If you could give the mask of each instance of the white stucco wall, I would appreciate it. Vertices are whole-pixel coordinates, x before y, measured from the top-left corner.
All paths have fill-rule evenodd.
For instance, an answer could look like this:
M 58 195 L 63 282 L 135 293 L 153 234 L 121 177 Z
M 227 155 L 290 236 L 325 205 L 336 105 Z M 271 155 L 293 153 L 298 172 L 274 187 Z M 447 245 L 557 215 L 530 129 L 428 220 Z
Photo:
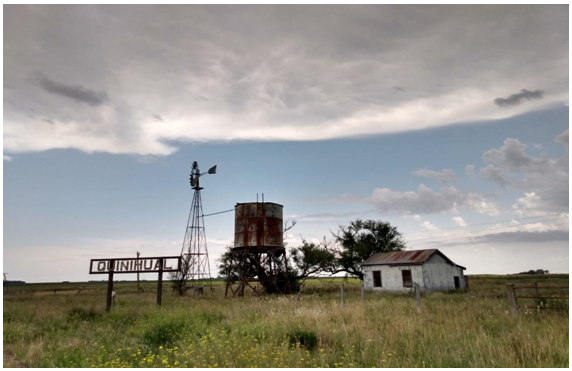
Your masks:
M 461 290 L 465 288 L 464 276 L 462 268 L 452 265 L 439 255 L 435 254 L 422 265 L 402 266 L 376 265 L 362 266 L 364 274 L 364 288 L 367 290 L 381 291 L 385 290 L 390 291 L 406 291 L 412 289 L 403 287 L 402 275 L 401 270 L 411 270 L 413 283 L 418 283 L 421 290 L 438 291 L 455 289 L 454 281 L 454 277 L 458 275 Z M 381 288 L 373 287 L 373 271 L 381 271 L 382 284 Z
M 408 266 L 394 266 L 394 267 L 386 265 L 363 266 L 364 278 L 364 288 L 367 290 L 381 291 L 385 290 L 390 291 L 405 291 L 412 289 L 403 287 L 402 270 L 411 270 L 412 280 L 413 283 L 418 283 L 423 290 L 424 283 L 422 266 L 418 265 Z M 381 271 L 382 287 L 373 287 L 373 271 Z
M 465 285 L 464 280 L 463 270 L 460 268 L 447 262 L 444 258 L 439 255 L 435 254 L 432 257 L 426 261 L 423 266 L 423 274 L 424 286 L 426 290 L 434 291 L 447 290 L 451 290 L 455 289 L 454 279 L 455 275 L 459 277 L 460 288 L 464 289 Z

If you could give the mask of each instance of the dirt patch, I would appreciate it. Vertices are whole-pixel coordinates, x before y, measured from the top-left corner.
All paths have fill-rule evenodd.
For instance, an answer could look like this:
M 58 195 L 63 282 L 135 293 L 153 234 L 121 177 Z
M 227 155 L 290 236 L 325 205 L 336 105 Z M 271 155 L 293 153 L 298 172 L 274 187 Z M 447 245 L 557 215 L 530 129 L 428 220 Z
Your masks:
M 26 366 L 23 362 L 19 361 L 15 358 L 13 354 L 5 350 L 3 352 L 3 367 L 6 368 L 26 368 Z

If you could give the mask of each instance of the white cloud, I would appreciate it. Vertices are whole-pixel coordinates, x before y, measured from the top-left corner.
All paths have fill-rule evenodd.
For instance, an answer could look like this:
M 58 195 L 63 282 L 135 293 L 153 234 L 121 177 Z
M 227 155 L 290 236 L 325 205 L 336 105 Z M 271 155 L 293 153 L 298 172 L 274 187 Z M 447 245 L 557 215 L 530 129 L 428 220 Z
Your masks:
M 12 161 L 13 159 L 13 157 L 5 155 L 3 155 L 3 160 L 6 161 Z
M 178 150 L 174 141 L 251 140 L 314 140 L 415 130 L 469 121 L 499 119 L 564 103 L 568 101 L 568 51 L 561 47 L 568 43 L 568 21 L 565 7 L 497 6 L 492 13 L 489 6 L 438 7 L 392 6 L 303 7 L 247 6 L 236 8 L 205 6 L 152 7 L 72 6 L 57 7 L 8 5 L 5 9 L 4 38 L 4 149 L 14 153 L 72 147 L 83 151 L 165 156 Z M 508 97 L 524 88 L 531 92 L 544 89 L 543 99 L 527 100 L 509 109 L 500 108 L 493 102 L 496 97 Z M 394 87 L 407 87 L 396 95 Z M 536 73 L 540 62 L 544 73 Z
M 419 169 L 412 173 L 414 174 L 423 177 L 437 180 L 441 183 L 451 183 L 457 181 L 456 175 L 452 170 L 448 169 L 443 169 L 441 172 L 437 171 L 431 170 L 424 168 L 426 169 Z
M 550 158 L 544 153 L 536 157 L 530 156 L 525 153 L 527 146 L 516 139 L 505 139 L 502 148 L 488 150 L 482 155 L 483 160 L 492 163 L 499 164 L 498 168 L 490 164 L 480 170 L 479 174 L 486 180 L 494 182 L 506 188 L 524 193 L 523 197 L 519 198 L 513 207 L 518 213 L 540 213 L 548 211 L 568 211 L 569 199 L 569 162 L 568 157 Z M 559 138 L 564 137 L 564 133 L 556 137 Z
M 417 191 L 395 191 L 388 188 L 378 188 L 374 189 L 373 194 L 369 197 L 350 195 L 346 195 L 332 199 L 332 201 L 370 204 L 376 207 L 379 212 L 393 214 L 430 214 L 450 211 L 454 211 L 458 208 L 462 208 L 483 214 L 494 215 L 498 215 L 499 211 L 496 203 L 488 200 L 483 196 L 477 193 L 469 192 L 463 192 L 453 187 L 442 187 L 440 193 L 435 191 L 423 184 L 420 184 Z
M 465 167 L 465 171 L 467 175 L 471 176 L 475 174 L 475 166 L 471 164 L 470 164 Z
M 502 174 L 502 169 L 500 168 L 494 167 L 493 165 L 489 164 L 484 168 L 480 169 L 479 174 L 482 177 L 486 180 L 489 181 L 497 183 L 503 187 L 505 187 L 508 183 L 504 178 Z
M 558 143 L 560 143 L 566 146 L 567 147 L 569 147 L 569 131 L 567 128 L 566 130 L 557 136 L 554 141 Z
M 437 226 L 432 223 L 428 221 L 423 221 L 421 225 L 425 230 L 432 231 L 438 231 L 439 229 Z
M 458 216 L 454 217 L 452 217 L 453 222 L 459 226 L 462 227 L 464 227 L 468 225 L 464 220 L 462 217 Z

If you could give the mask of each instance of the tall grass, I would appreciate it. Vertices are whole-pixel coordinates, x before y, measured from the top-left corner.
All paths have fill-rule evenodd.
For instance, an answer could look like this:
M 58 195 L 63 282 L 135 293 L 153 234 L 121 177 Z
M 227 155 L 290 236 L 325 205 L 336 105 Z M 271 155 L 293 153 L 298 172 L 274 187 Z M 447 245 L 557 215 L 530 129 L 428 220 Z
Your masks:
M 506 276 L 471 281 L 471 290 L 465 293 L 440 293 L 423 295 L 421 315 L 416 312 L 415 298 L 405 295 L 367 293 L 365 302 L 360 302 L 359 283 L 354 281 L 347 282 L 346 305 L 341 307 L 338 282 L 329 284 L 310 282 L 301 302 L 294 297 L 264 297 L 224 299 L 222 286 L 216 287 L 215 297 L 192 298 L 173 296 L 165 291 L 162 309 L 157 308 L 152 284 L 148 285 L 144 294 L 137 295 L 134 284 L 116 285 L 117 302 L 110 313 L 105 313 L 105 285 L 96 285 L 77 296 L 63 295 L 37 295 L 22 291 L 4 292 L 4 347 L 30 367 L 568 367 L 568 314 L 530 311 L 515 319 L 510 316 L 506 299 L 493 288 L 503 286 Z

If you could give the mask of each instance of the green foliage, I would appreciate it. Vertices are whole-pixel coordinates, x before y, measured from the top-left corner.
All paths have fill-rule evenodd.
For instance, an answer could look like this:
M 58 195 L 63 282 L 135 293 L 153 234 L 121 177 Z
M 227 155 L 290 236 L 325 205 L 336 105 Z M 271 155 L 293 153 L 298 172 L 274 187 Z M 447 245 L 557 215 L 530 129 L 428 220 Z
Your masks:
M 169 345 L 179 338 L 184 331 L 185 327 L 185 322 L 183 318 L 176 316 L 171 316 L 158 314 L 152 317 L 142 336 L 143 343 L 149 346 L 156 347 Z
M 310 350 L 314 349 L 318 343 L 318 338 L 317 334 L 311 331 L 303 330 L 297 330 L 289 333 L 287 336 L 292 344 L 299 344 L 304 347 Z
M 199 312 L 196 316 L 197 319 L 209 325 L 220 322 L 224 319 L 224 315 L 219 313 Z
M 298 278 L 295 271 L 290 267 L 284 267 L 280 260 L 281 259 L 267 260 L 266 265 L 260 266 L 257 255 L 249 253 L 245 251 L 233 253 L 232 246 L 227 246 L 225 252 L 217 259 L 219 275 L 229 279 L 232 284 L 238 281 L 242 275 L 250 280 L 254 280 L 259 281 L 264 288 L 267 294 L 271 294 L 293 292 L 299 288 Z M 236 264 L 237 261 L 242 261 L 243 259 L 247 260 L 245 264 Z M 278 270 L 278 274 L 273 272 Z
M 100 313 L 93 308 L 87 309 L 80 307 L 74 307 L 66 313 L 67 317 L 69 317 L 73 319 L 78 319 L 82 321 L 92 321 L 100 317 L 102 313 Z
M 171 280 L 172 290 L 180 295 L 183 295 L 189 275 L 190 265 L 190 255 L 184 255 L 184 257 L 181 261 L 181 270 L 176 272 L 170 272 L 168 278 L 170 282 Z
M 392 226 L 387 222 L 357 219 L 356 221 L 351 222 L 349 226 L 340 226 L 338 233 L 334 235 L 335 241 L 339 244 L 338 259 L 339 271 L 345 272 L 350 275 L 363 280 L 363 275 L 360 264 L 375 253 L 399 251 L 405 249 L 405 244 L 397 228 Z
M 303 280 L 313 275 L 325 273 L 334 271 L 336 268 L 336 257 L 334 253 L 327 248 L 327 243 L 318 244 L 304 240 L 303 241 L 301 246 L 290 250 L 290 260 L 297 280 Z

